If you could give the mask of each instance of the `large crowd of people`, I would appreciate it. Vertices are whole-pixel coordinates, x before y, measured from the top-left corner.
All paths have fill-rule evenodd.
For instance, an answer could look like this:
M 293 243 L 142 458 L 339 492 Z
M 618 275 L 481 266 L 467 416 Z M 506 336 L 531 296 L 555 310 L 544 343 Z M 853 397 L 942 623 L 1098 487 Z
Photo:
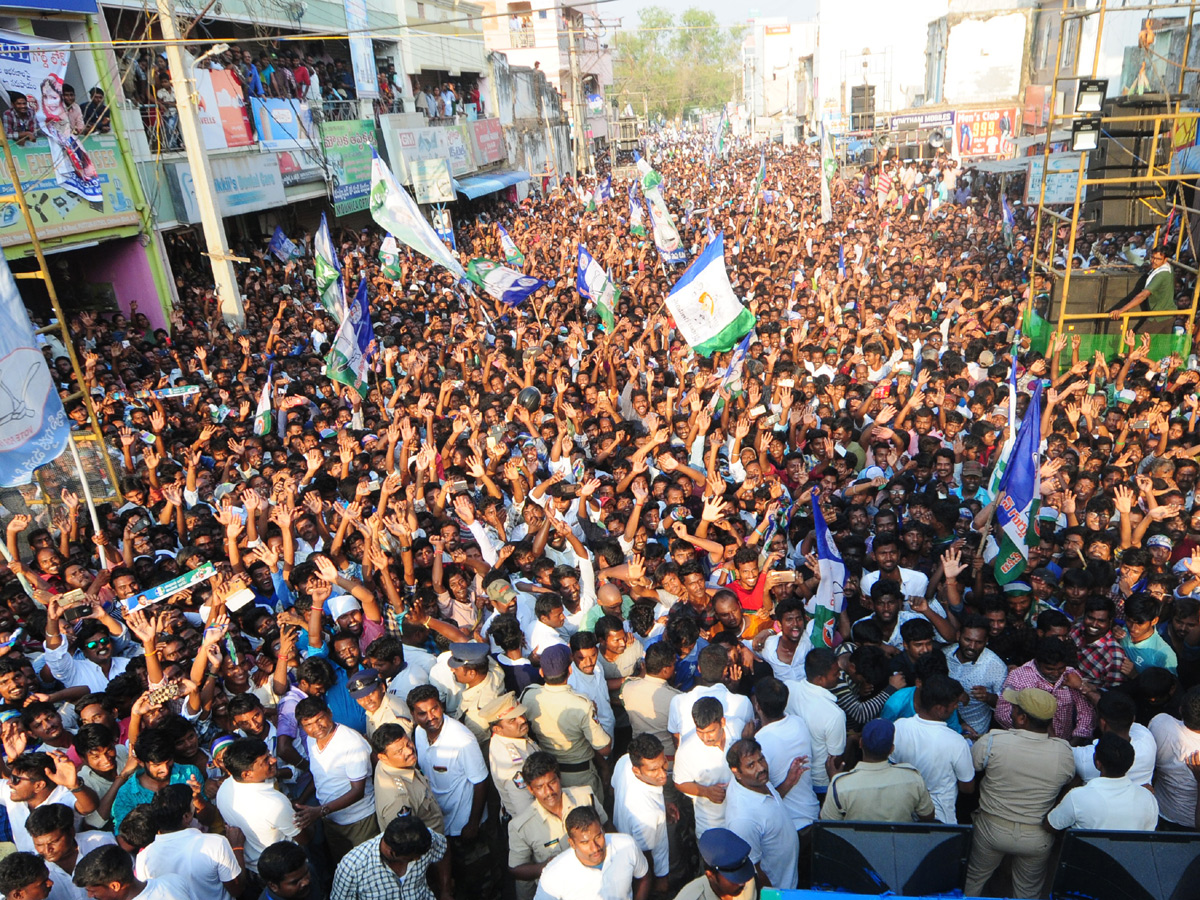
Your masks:
M 144 313 L 72 316 L 84 385 L 62 357 L 48 360 L 63 393 L 89 392 L 122 479 L 122 501 L 99 506 L 99 530 L 74 492 L 29 507 L 5 493 L 8 566 L 0 566 L 0 801 L 9 854 L 0 861 L 0 892 L 12 900 L 353 900 L 751 898 L 759 889 L 808 886 L 815 821 L 974 823 L 966 894 L 1039 897 L 1058 833 L 1071 828 L 1192 831 L 1200 821 L 1200 510 L 1194 503 L 1200 449 L 1195 358 L 1152 359 L 1148 331 L 1088 359 L 1077 336 L 1019 333 L 1048 303 L 1046 283 L 1029 280 L 1034 225 L 1023 209 L 1005 226 L 997 183 L 946 158 L 881 164 L 833 178 L 830 221 L 822 222 L 819 160 L 808 147 L 771 148 L 759 187 L 760 148 L 745 144 L 712 159 L 706 135 L 658 134 L 646 146 L 691 257 L 723 233 L 730 282 L 757 322 L 744 359 L 697 356 L 675 330 L 664 300 L 683 269 L 661 265 L 653 239 L 632 233 L 625 183 L 593 211 L 569 184 L 458 217 L 460 256 L 504 260 L 499 222 L 546 287 L 515 309 L 463 290 L 446 270 L 408 251 L 386 272 L 377 227 L 336 233 L 347 294 L 367 279 L 375 337 L 367 396 L 324 376 L 336 323 L 321 304 L 311 256 L 282 263 L 260 246 L 244 248 L 245 331 L 225 325 L 200 254 L 174 256 L 179 301 L 166 329 L 152 329 Z M 998 496 L 991 478 L 1008 434 L 1010 368 L 1016 367 L 1016 422 L 1042 381 L 1040 503 L 1023 578 L 999 586 L 988 551 Z M 1147 235 L 1091 234 L 1062 265 L 1149 264 L 1143 302 L 1186 304 L 1191 292 Z M 812 519 L 819 509 L 845 565 L 844 606 L 828 633 L 812 626 L 821 573 Z M 621 289 L 610 329 L 575 288 L 577 246 L 583 243 Z M 1148 329 L 1191 332 L 1191 322 L 1148 319 Z M 256 415 L 266 385 L 274 420 Z

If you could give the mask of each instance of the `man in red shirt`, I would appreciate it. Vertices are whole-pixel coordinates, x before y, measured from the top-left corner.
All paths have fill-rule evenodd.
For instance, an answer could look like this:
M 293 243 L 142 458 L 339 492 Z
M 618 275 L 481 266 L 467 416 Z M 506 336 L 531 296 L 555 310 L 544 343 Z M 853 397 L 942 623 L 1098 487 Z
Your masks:
M 292 72 L 296 87 L 296 98 L 299 100 L 306 100 L 311 82 L 309 70 L 302 60 L 296 54 L 292 54 Z
M 743 609 L 752 612 L 761 610 L 769 614 L 773 605 L 770 596 L 770 589 L 779 584 L 794 582 L 797 574 L 791 570 L 773 570 L 760 574 L 759 563 L 759 551 L 754 547 L 742 547 L 735 553 L 734 566 L 737 573 L 737 580 L 726 586 L 735 593 Z

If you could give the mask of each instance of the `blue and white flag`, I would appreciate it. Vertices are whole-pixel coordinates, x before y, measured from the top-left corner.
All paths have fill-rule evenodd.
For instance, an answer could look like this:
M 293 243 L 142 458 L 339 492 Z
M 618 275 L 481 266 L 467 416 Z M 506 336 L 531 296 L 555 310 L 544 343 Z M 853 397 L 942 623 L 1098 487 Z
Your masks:
M 605 331 L 611 334 L 614 328 L 616 303 L 621 294 L 604 270 L 594 259 L 582 243 L 578 245 L 577 268 L 577 289 L 581 296 L 591 301 Z
M 375 335 L 370 316 L 367 279 L 363 278 L 360 282 L 354 301 L 355 312 L 351 314 L 355 320 L 355 329 L 356 339 L 360 352 L 368 358 L 375 353 L 374 349 L 371 345 L 375 342 Z
M 1030 546 L 1037 543 L 1035 522 L 1040 501 L 1041 382 L 1034 384 L 1030 403 L 1022 420 L 1012 452 L 999 487 L 1003 495 L 995 512 L 1000 548 L 994 562 L 994 572 L 997 582 L 1003 586 L 1021 577 L 1027 567 Z
M 820 508 L 818 495 L 814 492 L 811 501 L 820 579 L 815 594 L 806 604 L 808 611 L 814 620 L 812 644 L 818 645 L 818 634 L 823 645 L 832 648 L 834 644 L 834 634 L 838 618 L 844 608 L 844 588 L 846 573 L 844 562 Z
M 0 486 L 28 485 L 36 469 L 56 459 L 66 450 L 70 432 L 70 425 L 46 360 L 38 346 L 33 327 L 7 262 L 0 257 L 0 320 L 5 324 L 0 330 Z
M 270 252 L 282 262 L 286 263 L 302 255 L 299 247 L 285 235 L 281 227 L 276 226 L 268 248 Z
M 1011 247 L 1013 242 L 1013 230 L 1015 223 L 1015 217 L 1011 208 L 1003 191 L 1001 191 L 1000 198 L 1003 234 L 1006 246 Z
M 515 307 L 546 285 L 544 281 L 507 268 L 487 259 L 477 258 L 469 262 L 466 271 L 467 279 L 482 288 L 488 295 L 510 307 Z
M 844 244 L 839 244 L 838 265 L 839 276 L 844 279 L 846 271 L 844 248 Z

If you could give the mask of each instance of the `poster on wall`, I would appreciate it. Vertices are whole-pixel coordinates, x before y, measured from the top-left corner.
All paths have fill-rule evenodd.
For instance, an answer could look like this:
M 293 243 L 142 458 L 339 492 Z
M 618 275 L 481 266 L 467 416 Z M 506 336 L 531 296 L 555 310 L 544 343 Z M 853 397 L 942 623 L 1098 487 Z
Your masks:
M 333 187 L 333 203 L 336 216 L 341 216 L 368 209 L 370 188 L 372 157 L 376 144 L 375 126 L 372 120 L 353 120 L 323 123 L 321 129 L 323 149 L 330 181 Z
M 1015 151 L 1015 130 L 1018 112 L 1016 107 L 996 109 L 972 110 L 957 110 L 955 116 L 955 143 L 959 158 L 987 157 L 1010 158 Z
M 81 138 L 73 134 L 63 99 L 64 79 L 70 58 L 69 44 L 4 31 L 0 31 L 0 83 L 6 91 L 24 94 L 33 117 L 31 132 L 34 136 L 25 146 L 47 148 L 55 184 L 81 200 L 102 207 L 104 203 L 103 187 L 97 167 Z
M 266 150 L 275 151 L 306 149 L 315 150 L 316 133 L 308 103 L 291 99 L 251 98 L 251 106 L 261 147 Z
M 378 77 L 372 39 L 367 18 L 367 9 L 365 0 L 344 0 L 344 7 L 349 38 L 349 47 L 357 97 L 361 99 L 374 99 L 378 97 Z
M 287 203 L 283 183 L 276 158 L 269 154 L 245 154 L 231 157 L 222 157 L 212 161 L 213 186 L 217 197 L 219 211 L 222 217 L 282 207 Z M 173 168 L 174 179 L 168 183 L 180 220 L 192 223 L 200 222 L 200 211 L 190 167 L 185 163 L 174 163 Z
M 444 203 L 456 201 L 451 173 L 447 161 L 443 159 L 417 160 L 411 164 L 412 182 L 415 198 L 418 203 Z

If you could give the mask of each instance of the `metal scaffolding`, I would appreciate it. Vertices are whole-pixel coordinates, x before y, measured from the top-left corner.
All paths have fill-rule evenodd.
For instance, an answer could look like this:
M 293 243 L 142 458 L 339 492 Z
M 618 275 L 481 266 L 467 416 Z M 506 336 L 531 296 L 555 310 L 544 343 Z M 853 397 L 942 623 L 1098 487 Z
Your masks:
M 1088 177 L 1088 151 L 1080 151 L 1074 202 L 1068 212 L 1057 212 L 1046 207 L 1046 174 L 1042 176 L 1036 218 L 1027 310 L 1032 310 L 1039 275 L 1062 278 L 1061 296 L 1056 317 L 1047 309 L 1059 335 L 1069 323 L 1110 321 L 1109 313 L 1067 313 L 1067 304 L 1080 225 L 1080 213 L 1089 186 L 1118 185 L 1159 185 L 1170 202 L 1166 206 L 1181 213 L 1180 235 L 1168 260 L 1173 267 L 1190 273 L 1194 280 L 1191 304 L 1187 312 L 1190 329 L 1194 325 L 1200 291 L 1200 271 L 1181 260 L 1184 233 L 1189 230 L 1189 214 L 1197 211 L 1180 202 L 1176 186 L 1200 182 L 1200 174 L 1171 173 L 1169 160 L 1166 168 L 1156 165 L 1160 139 L 1170 141 L 1173 127 L 1181 121 L 1200 118 L 1200 112 L 1183 110 L 1182 97 L 1197 7 L 1197 2 L 1109 7 L 1109 0 L 1101 0 L 1094 9 L 1076 8 L 1071 0 L 1063 0 L 1052 90 L 1057 99 L 1059 84 L 1097 79 L 1106 15 L 1145 12 L 1159 18 L 1170 13 L 1187 14 L 1186 32 L 1175 95 L 1165 96 L 1169 112 L 1143 115 L 1113 115 L 1096 117 L 1094 113 L 1056 112 L 1056 103 L 1051 104 L 1043 154 L 1043 173 L 1049 172 L 1050 147 L 1056 127 L 1070 129 L 1075 121 L 1098 118 L 1101 125 L 1144 126 L 1153 130 L 1146 175 Z M 1078 75 L 1084 21 L 1096 16 L 1096 30 L 1090 75 Z M 1128 311 L 1120 314 L 1120 340 L 1128 333 L 1131 320 L 1183 316 L 1183 310 L 1168 311 Z M 1069 226 L 1065 250 L 1065 270 L 1054 269 L 1054 263 L 1059 225 Z M 1063 74 L 1064 42 L 1071 20 L 1079 23 L 1071 51 L 1069 74 Z M 1051 230 L 1047 253 L 1041 255 L 1043 222 Z

